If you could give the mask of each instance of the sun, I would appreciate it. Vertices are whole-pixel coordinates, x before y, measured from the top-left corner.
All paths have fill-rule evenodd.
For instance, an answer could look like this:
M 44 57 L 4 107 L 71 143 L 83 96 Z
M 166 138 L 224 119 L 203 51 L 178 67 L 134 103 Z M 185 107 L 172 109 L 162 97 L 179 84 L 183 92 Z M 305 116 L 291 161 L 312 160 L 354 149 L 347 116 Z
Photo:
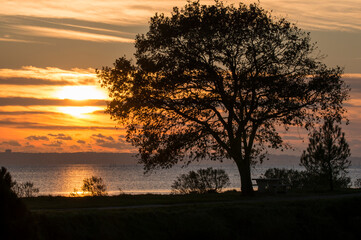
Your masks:
M 82 100 L 97 99 L 104 99 L 108 98 L 106 92 L 102 89 L 96 86 L 64 86 L 59 90 L 55 93 L 56 97 L 60 99 Z

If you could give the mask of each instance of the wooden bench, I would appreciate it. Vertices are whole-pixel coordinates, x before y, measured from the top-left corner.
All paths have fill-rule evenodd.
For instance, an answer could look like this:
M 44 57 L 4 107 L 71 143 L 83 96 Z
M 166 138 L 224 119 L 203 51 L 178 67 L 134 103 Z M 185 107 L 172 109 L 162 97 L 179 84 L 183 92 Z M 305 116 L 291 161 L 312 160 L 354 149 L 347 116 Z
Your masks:
M 287 188 L 287 186 L 283 184 L 282 183 L 281 179 L 269 178 L 258 178 L 254 179 L 251 179 L 256 181 L 258 188 L 258 192 L 271 192 L 275 193 L 286 192 Z

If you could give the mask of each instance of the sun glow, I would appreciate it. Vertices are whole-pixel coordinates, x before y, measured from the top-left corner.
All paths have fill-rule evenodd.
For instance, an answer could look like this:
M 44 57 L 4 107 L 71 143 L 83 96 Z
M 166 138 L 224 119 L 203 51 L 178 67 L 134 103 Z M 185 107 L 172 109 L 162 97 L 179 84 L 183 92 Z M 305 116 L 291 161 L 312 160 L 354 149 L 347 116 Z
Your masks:
M 90 118 L 89 114 L 95 112 L 93 111 L 103 110 L 103 108 L 99 107 L 92 107 L 88 106 L 86 107 L 59 107 L 57 108 L 59 112 L 60 112 L 71 115 L 78 118 Z
M 97 99 L 106 99 L 107 97 L 106 92 L 100 88 L 96 86 L 65 86 L 55 93 L 56 97 L 60 98 L 61 99 L 82 100 Z

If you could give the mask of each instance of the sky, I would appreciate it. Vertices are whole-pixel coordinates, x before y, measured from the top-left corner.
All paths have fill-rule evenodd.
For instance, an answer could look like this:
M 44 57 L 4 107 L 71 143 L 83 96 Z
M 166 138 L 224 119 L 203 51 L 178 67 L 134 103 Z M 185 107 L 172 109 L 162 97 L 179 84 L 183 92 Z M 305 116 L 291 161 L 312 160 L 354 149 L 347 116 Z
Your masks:
M 135 35 L 147 32 L 149 19 L 157 12 L 168 15 L 174 6 L 183 7 L 187 2 L 183 0 L 140 0 L 136 1 L 124 0 L 59 0 L 55 1 L 41 0 L 2 0 L 0 11 L 0 152 L 10 149 L 17 152 L 77 152 L 86 151 L 109 152 L 137 152 L 125 140 L 125 127 L 113 121 L 104 111 L 106 106 L 107 92 L 99 86 L 95 71 L 103 66 L 111 66 L 115 59 L 124 56 L 133 59 Z M 319 49 L 325 56 L 324 62 L 330 67 L 340 66 L 344 68 L 343 78 L 351 88 L 350 98 L 345 104 L 350 125 L 342 126 L 350 145 L 352 156 L 361 157 L 361 0 L 260 0 L 261 6 L 272 13 L 276 17 L 284 17 L 311 34 L 312 41 L 316 42 Z M 308 141 L 307 134 L 301 129 L 295 128 L 283 133 L 284 139 L 294 147 L 294 151 L 286 153 L 295 155 L 300 154 L 307 146 Z M 237 5 L 239 1 L 225 1 L 225 3 Z M 201 4 L 213 4 L 213 1 L 200 1 Z M 242 1 L 247 4 L 253 1 Z

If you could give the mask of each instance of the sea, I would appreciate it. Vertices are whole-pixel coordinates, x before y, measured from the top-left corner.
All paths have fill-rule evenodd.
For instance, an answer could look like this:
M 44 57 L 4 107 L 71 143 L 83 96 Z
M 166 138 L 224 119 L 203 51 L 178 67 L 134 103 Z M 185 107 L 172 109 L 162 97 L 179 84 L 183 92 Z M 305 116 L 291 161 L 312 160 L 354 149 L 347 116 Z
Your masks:
M 240 177 L 236 165 L 230 161 L 219 162 L 205 161 L 194 163 L 187 166 L 180 164 L 168 169 L 163 169 L 145 172 L 143 166 L 137 162 L 133 156 L 124 154 L 103 154 L 99 153 L 75 154 L 21 154 L 11 153 L 12 155 L 2 153 L 0 156 L 0 166 L 5 166 L 16 182 L 23 183 L 28 181 L 33 183 L 35 187 L 39 189 L 38 195 L 68 196 L 72 193 L 80 193 L 83 179 L 94 176 L 102 178 L 106 186 L 109 195 L 117 195 L 122 193 L 131 194 L 167 194 L 171 192 L 171 185 L 179 175 L 198 169 L 212 167 L 216 169 L 223 169 L 228 174 L 231 183 L 227 190 L 235 189 L 240 191 Z M 282 168 L 299 170 L 303 170 L 294 156 L 274 156 L 269 160 L 252 167 L 252 178 L 260 178 L 266 170 L 270 168 Z M 351 177 L 352 182 L 361 177 L 361 159 L 356 159 L 348 169 L 348 176 Z

